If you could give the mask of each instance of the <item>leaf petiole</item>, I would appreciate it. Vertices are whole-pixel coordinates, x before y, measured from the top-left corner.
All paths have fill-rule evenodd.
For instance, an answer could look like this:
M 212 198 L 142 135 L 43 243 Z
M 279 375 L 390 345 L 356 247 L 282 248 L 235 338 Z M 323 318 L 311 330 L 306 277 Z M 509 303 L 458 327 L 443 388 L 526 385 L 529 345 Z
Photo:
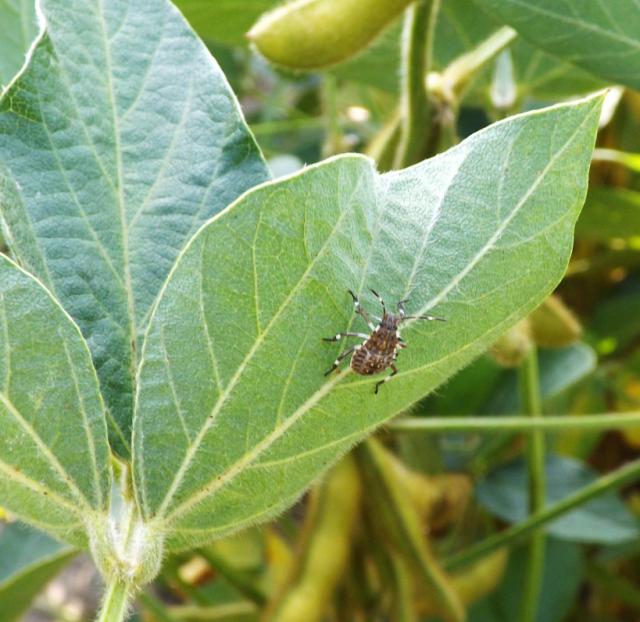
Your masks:
M 132 586 L 114 577 L 108 585 L 97 622 L 123 622 L 127 619 L 128 603 L 131 596 Z

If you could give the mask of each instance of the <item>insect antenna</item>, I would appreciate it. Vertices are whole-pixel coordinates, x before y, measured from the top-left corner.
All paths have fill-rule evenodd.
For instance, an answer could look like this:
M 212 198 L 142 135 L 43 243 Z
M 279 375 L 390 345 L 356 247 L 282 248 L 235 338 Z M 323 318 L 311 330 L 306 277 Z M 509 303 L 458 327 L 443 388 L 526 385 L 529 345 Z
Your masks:
M 387 315 L 386 314 L 386 308 L 385 303 L 381 296 L 374 290 L 370 288 L 370 290 L 379 301 L 381 304 L 383 310 L 383 314 Z
M 429 321 L 446 321 L 446 319 L 444 318 L 432 316 L 404 316 L 404 319 L 419 319 Z

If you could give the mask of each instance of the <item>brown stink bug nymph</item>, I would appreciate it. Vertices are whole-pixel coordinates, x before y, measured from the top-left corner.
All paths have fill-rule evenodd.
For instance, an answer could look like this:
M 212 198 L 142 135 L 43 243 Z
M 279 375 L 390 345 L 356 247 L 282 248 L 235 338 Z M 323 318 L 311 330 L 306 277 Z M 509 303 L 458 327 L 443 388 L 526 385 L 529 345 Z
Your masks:
M 358 332 L 341 332 L 330 338 L 323 338 L 329 342 L 336 342 L 347 337 L 356 337 L 364 339 L 363 343 L 351 347 L 342 352 L 325 375 L 332 373 L 346 357 L 352 354 L 350 366 L 355 373 L 362 375 L 373 375 L 390 368 L 392 373 L 375 384 L 375 393 L 377 394 L 380 386 L 389 380 L 399 372 L 395 364 L 399 350 L 407 346 L 400 336 L 399 328 L 406 319 L 418 319 L 430 321 L 444 321 L 443 318 L 428 316 L 406 316 L 404 304 L 408 301 L 404 300 L 397 303 L 397 310 L 396 314 L 387 312 L 383 299 L 376 291 L 370 290 L 381 303 L 383 313 L 381 318 L 371 315 L 378 325 L 373 323 L 369 315 L 362 307 L 357 297 L 352 291 L 348 290 L 353 299 L 356 314 L 360 315 L 367 324 L 371 332 L 367 334 Z

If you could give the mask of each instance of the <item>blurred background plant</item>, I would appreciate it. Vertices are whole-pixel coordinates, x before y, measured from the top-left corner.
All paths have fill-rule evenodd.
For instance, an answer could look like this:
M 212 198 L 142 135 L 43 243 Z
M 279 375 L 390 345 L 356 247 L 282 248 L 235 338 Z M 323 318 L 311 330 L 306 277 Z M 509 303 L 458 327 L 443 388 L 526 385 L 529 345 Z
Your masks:
M 177 4 L 223 68 L 275 176 L 284 175 L 338 152 L 359 151 L 372 155 L 381 171 L 406 166 L 441 152 L 473 132 L 507 116 L 609 87 L 586 204 L 578 224 L 573 257 L 562 285 L 536 312 L 502 337 L 489 352 L 343 460 L 292 509 L 271 524 L 167 559 L 161 577 L 137 599 L 136 617 L 161 622 L 200 620 L 281 622 L 469 620 L 473 622 L 509 622 L 514 620 L 619 622 L 640 620 L 639 478 L 640 416 L 640 101 L 640 10 L 632 1 L 621 0 L 609 9 L 592 0 L 572 1 L 529 17 L 512 2 L 453 0 L 308 0 L 289 3 L 274 14 L 275 0 L 178 0 Z M 73 550 L 6 518 L 0 537 L 0 620 L 90 620 L 95 602 L 87 601 L 92 570 Z M 0 0 L 0 83 L 7 84 L 18 69 L 37 30 L 33 7 L 28 0 Z M 564 48 L 555 28 L 564 29 Z

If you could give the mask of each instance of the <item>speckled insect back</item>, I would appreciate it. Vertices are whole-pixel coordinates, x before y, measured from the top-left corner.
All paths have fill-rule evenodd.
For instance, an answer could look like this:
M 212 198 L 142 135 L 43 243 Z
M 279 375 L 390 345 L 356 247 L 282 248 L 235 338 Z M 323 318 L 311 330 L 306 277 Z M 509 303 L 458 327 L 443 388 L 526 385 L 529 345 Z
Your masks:
M 399 327 L 407 319 L 420 319 L 430 321 L 444 321 L 443 318 L 428 316 L 407 316 L 404 307 L 407 300 L 397 302 L 397 313 L 388 313 L 384 301 L 376 291 L 370 290 L 381 303 L 383 312 L 382 319 L 372 315 L 377 325 L 372 322 L 369 315 L 362 307 L 357 297 L 352 291 L 348 290 L 353 299 L 356 313 L 362 317 L 367 324 L 371 332 L 367 334 L 358 332 L 341 332 L 330 338 L 323 338 L 329 342 L 335 342 L 347 337 L 358 337 L 366 340 L 361 344 L 353 346 L 342 352 L 325 375 L 332 373 L 346 357 L 352 354 L 350 366 L 355 373 L 362 375 L 371 375 L 379 373 L 388 368 L 392 370 L 390 375 L 376 383 L 374 393 L 378 393 L 379 387 L 399 372 L 395 364 L 399 350 L 407 346 L 401 337 Z

